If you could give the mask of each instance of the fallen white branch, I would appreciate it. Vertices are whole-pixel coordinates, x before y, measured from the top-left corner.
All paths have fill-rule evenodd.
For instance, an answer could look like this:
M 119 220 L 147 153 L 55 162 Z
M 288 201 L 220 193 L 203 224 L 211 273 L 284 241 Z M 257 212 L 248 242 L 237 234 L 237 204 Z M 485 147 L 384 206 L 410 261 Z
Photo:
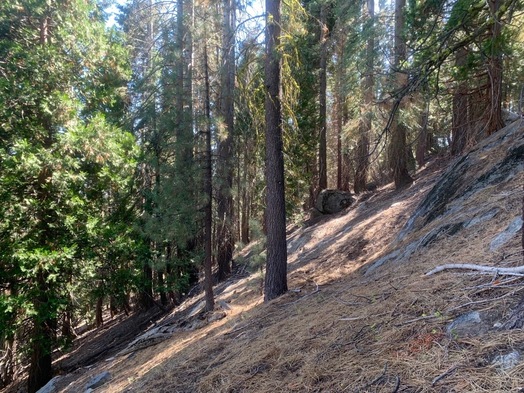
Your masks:
M 424 274 L 427 276 L 433 275 L 442 271 L 452 269 L 473 270 L 477 271 L 484 272 L 494 273 L 502 275 L 524 275 L 524 266 L 520 266 L 516 267 L 508 268 L 489 266 L 465 263 L 466 264 L 447 264 L 441 265 Z

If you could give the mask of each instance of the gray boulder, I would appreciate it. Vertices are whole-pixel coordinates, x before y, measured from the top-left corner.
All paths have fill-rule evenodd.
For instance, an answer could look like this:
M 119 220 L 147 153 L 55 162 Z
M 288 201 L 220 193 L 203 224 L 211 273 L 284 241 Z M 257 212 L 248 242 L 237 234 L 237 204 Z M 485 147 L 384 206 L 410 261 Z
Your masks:
M 519 364 L 521 359 L 521 355 L 519 351 L 514 350 L 509 353 L 498 355 L 493 359 L 492 364 L 499 368 L 500 370 L 504 371 L 508 371 L 514 368 Z
M 61 377 L 62 376 L 55 376 L 55 377 L 51 379 L 48 383 L 38 390 L 37 393 L 53 393 L 57 391 L 55 384 Z
M 321 191 L 317 198 L 315 205 L 316 209 L 320 212 L 324 214 L 333 214 L 341 211 L 352 204 L 354 202 L 354 198 L 352 197 L 350 192 L 332 189 L 326 189 Z
M 514 219 L 504 231 L 498 235 L 491 241 L 490 246 L 490 251 L 495 251 L 501 247 L 514 237 L 521 229 L 523 225 L 522 218 L 519 216 Z
M 107 371 L 105 371 L 93 377 L 86 385 L 86 390 L 89 391 L 89 389 L 95 389 L 103 385 L 111 379 L 111 374 Z

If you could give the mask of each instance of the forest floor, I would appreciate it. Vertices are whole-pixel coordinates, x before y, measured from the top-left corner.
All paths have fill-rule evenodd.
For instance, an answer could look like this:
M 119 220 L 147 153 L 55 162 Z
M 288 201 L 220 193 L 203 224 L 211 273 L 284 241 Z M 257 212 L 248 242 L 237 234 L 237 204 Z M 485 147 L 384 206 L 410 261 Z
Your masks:
M 136 315 L 116 321 L 88 335 L 75 346 L 76 350 L 56 362 L 65 374 L 56 380 L 56 392 L 84 392 L 89 380 L 105 371 L 110 372 L 110 380 L 93 392 L 257 392 L 524 392 L 524 362 L 511 367 L 500 367 L 494 360 L 501 354 L 524 350 L 524 330 L 494 328 L 504 324 L 522 298 L 524 278 L 450 269 L 430 276 L 424 274 L 437 266 L 448 263 L 471 263 L 502 267 L 523 265 L 520 232 L 494 248 L 493 242 L 522 214 L 524 176 L 523 159 L 524 121 L 508 132 L 487 140 L 464 157 L 452 160 L 434 159 L 416 173 L 413 186 L 396 192 L 391 184 L 363 197 L 343 212 L 322 218 L 312 225 L 290 227 L 288 236 L 289 292 L 268 304 L 263 302 L 261 273 L 237 274 L 216 287 L 217 313 L 206 315 L 201 312 L 202 295 L 194 296 L 167 315 Z M 492 323 L 485 330 L 462 336 L 449 331 L 449 323 L 472 310 L 489 315 Z M 121 351 L 138 333 L 164 328 L 160 342 L 151 341 L 145 348 Z M 248 246 L 236 258 L 248 260 L 251 252 Z M 506 172 L 499 168 L 509 165 Z

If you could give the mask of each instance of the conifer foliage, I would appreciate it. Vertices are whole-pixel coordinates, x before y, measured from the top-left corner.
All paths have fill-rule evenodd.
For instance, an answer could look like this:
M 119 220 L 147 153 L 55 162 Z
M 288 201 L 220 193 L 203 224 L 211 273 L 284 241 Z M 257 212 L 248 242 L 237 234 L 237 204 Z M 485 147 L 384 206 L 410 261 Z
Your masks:
M 137 149 L 131 134 L 123 130 L 120 123 L 126 103 L 125 86 L 129 74 L 122 42 L 117 34 L 105 30 L 99 9 L 83 1 L 62 1 L 50 2 L 34 0 L 30 1 L 4 1 L 0 6 L 0 48 L 1 56 L 0 122 L 1 126 L 0 175 L 0 262 L 1 270 L 0 323 L 1 339 L 8 352 L 15 344 L 26 353 L 30 362 L 28 390 L 34 393 L 52 377 L 51 356 L 58 339 L 67 339 L 71 326 L 73 298 L 95 296 L 90 282 L 99 282 L 105 291 L 113 287 L 112 295 L 124 297 L 123 288 L 116 289 L 119 276 L 128 269 L 128 258 L 136 244 L 124 223 L 130 224 L 133 218 L 129 211 L 129 194 L 133 176 Z M 12 376 L 17 358 L 13 355 L 9 361 L 8 372 L 1 377 L 4 385 Z M 63 334 L 57 335 L 60 326 Z

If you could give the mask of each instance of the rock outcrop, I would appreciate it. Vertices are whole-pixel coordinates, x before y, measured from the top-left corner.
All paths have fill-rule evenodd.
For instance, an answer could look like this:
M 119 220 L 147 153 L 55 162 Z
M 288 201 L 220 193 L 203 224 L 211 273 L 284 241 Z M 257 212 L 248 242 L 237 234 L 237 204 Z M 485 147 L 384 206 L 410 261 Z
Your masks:
M 337 213 L 341 211 L 352 204 L 355 201 L 350 192 L 332 189 L 326 189 L 321 191 L 317 198 L 315 205 L 316 209 L 320 212 L 324 214 L 332 214 Z

